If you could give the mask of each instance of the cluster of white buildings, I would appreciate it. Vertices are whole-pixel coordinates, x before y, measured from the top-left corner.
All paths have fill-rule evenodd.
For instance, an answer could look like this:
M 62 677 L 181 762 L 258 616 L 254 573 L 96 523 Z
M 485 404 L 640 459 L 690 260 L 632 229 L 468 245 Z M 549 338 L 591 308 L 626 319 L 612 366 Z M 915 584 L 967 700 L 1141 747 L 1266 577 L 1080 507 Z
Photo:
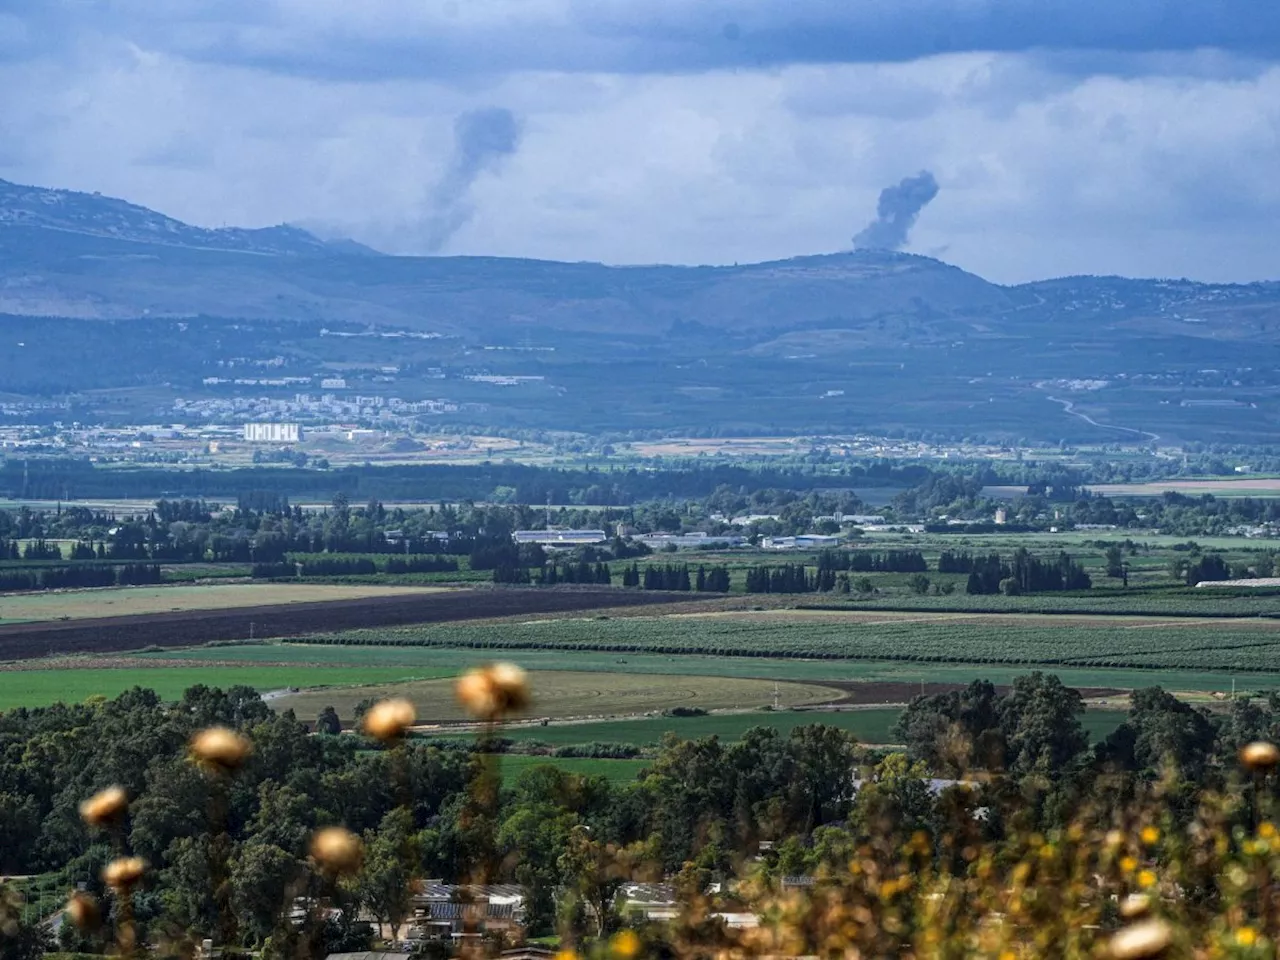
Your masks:
M 396 397 L 364 396 L 341 397 L 337 395 L 299 393 L 290 398 L 254 397 L 231 397 L 188 400 L 181 398 L 174 401 L 174 410 L 189 419 L 220 420 L 243 420 L 285 423 L 300 420 L 376 420 L 392 423 L 401 418 L 422 415 L 441 415 L 458 411 L 460 405 L 448 399 L 434 399 L 410 401 Z

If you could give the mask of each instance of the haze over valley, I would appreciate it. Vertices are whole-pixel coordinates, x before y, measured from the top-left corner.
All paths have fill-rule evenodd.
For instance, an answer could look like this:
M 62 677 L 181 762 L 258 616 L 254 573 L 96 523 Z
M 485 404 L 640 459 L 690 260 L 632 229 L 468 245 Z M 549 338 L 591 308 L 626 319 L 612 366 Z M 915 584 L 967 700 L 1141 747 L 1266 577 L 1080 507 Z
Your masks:
M 200 229 L 119 199 L 0 182 L 0 333 L 9 343 L 0 358 L 3 410 L 10 419 L 121 418 L 144 422 L 217 418 L 228 401 L 258 399 L 287 419 L 313 419 L 287 405 L 298 395 L 396 398 L 407 403 L 437 402 L 429 423 L 604 433 L 886 433 L 908 430 L 949 437 L 1085 442 L 1231 440 L 1269 443 L 1278 433 L 1273 404 L 1280 360 L 1280 283 L 1229 284 L 1109 277 L 1060 278 L 1001 286 L 933 258 L 872 247 L 764 263 L 723 266 L 614 266 L 505 258 L 388 256 L 347 241 L 324 241 L 297 227 Z M 887 246 L 901 245 L 919 208 L 898 217 L 883 203 L 868 230 Z

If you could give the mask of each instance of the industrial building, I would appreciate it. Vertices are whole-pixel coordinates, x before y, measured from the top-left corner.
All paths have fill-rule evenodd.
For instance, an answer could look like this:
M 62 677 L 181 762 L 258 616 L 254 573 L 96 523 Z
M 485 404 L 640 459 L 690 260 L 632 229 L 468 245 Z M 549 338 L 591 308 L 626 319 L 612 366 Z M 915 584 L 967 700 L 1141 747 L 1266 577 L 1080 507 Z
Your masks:
M 244 441 L 250 443 L 298 443 L 301 438 L 301 427 L 296 423 L 246 423 L 244 427 L 243 436 Z
M 678 547 L 694 548 L 739 547 L 747 545 L 747 538 L 739 535 L 713 535 L 703 532 L 695 532 L 684 534 L 648 534 L 635 536 L 636 540 L 656 550 L 671 545 Z

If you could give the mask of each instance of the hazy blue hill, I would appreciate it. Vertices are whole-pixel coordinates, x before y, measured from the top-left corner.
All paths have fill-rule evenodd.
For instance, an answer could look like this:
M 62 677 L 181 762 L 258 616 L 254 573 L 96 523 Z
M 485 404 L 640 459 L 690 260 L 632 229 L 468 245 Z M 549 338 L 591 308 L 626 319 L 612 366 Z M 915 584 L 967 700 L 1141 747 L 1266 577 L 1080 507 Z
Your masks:
M 739 266 L 687 267 L 660 265 L 627 267 L 483 257 L 389 257 L 347 241 L 327 242 L 289 225 L 255 230 L 196 228 L 140 206 L 97 195 L 0 183 L 0 276 L 6 281 L 0 311 L 17 314 L 101 318 L 220 315 L 249 318 L 393 323 L 461 332 L 537 323 L 571 331 L 663 334 L 673 322 L 744 329 L 781 330 L 811 324 L 898 314 L 952 316 L 1008 307 L 1012 301 L 1003 289 L 936 260 L 905 254 L 862 251 Z
M 902 253 L 857 251 L 732 266 L 613 266 L 507 258 L 385 256 L 350 241 L 324 241 L 297 227 L 204 230 L 121 199 L 0 182 L 0 313 L 93 318 L 221 316 L 270 320 L 384 323 L 465 335 L 515 333 L 535 327 L 583 333 L 659 336 L 677 324 L 753 334 L 763 343 L 812 331 L 847 329 L 860 345 L 983 339 L 1062 330 L 1061 320 L 1104 321 L 1120 330 L 1184 337 L 1272 337 L 1280 334 L 1280 322 L 1271 323 L 1280 302 L 1280 284 L 1216 285 L 1180 280 L 1133 280 L 1117 277 L 1070 277 L 1005 288 L 932 258 Z M 787 341 L 778 349 L 794 352 L 805 344 Z
M 195 227 L 124 200 L 79 192 L 22 185 L 0 179 L 0 227 L 21 226 L 96 237 L 117 241 L 274 255 L 315 255 L 330 252 L 331 245 L 300 229 L 285 225 L 256 229 L 227 228 L 211 229 Z

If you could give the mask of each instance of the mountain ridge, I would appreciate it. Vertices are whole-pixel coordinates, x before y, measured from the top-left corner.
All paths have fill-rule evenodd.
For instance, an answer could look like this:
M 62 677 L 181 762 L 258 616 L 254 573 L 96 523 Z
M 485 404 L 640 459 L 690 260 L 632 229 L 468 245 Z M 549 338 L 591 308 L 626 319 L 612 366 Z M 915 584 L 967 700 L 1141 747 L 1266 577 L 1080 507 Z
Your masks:
M 322 255 L 355 243 L 349 240 L 325 241 L 298 227 L 286 224 L 262 228 L 202 228 L 119 198 L 77 191 L 20 184 L 0 179 L 0 226 L 23 226 L 123 241 L 266 255 Z
M 464 335 L 530 328 L 530 324 L 577 332 L 660 334 L 677 323 L 781 336 L 798 330 L 892 322 L 926 339 L 989 334 L 1015 316 L 1020 331 L 1031 316 L 1047 322 L 1069 317 L 1163 324 L 1185 335 L 1205 311 L 1215 323 L 1246 321 L 1232 336 L 1260 332 L 1258 311 L 1272 317 L 1280 300 L 1280 283 L 1208 284 L 1192 280 L 1067 277 L 1003 286 L 931 257 L 901 252 L 854 250 L 735 265 L 625 265 L 482 256 L 418 257 L 385 255 L 347 241 L 325 241 L 295 226 L 203 229 L 118 198 L 0 181 L 0 313 L 92 319 L 202 315 L 260 319 L 388 324 Z

